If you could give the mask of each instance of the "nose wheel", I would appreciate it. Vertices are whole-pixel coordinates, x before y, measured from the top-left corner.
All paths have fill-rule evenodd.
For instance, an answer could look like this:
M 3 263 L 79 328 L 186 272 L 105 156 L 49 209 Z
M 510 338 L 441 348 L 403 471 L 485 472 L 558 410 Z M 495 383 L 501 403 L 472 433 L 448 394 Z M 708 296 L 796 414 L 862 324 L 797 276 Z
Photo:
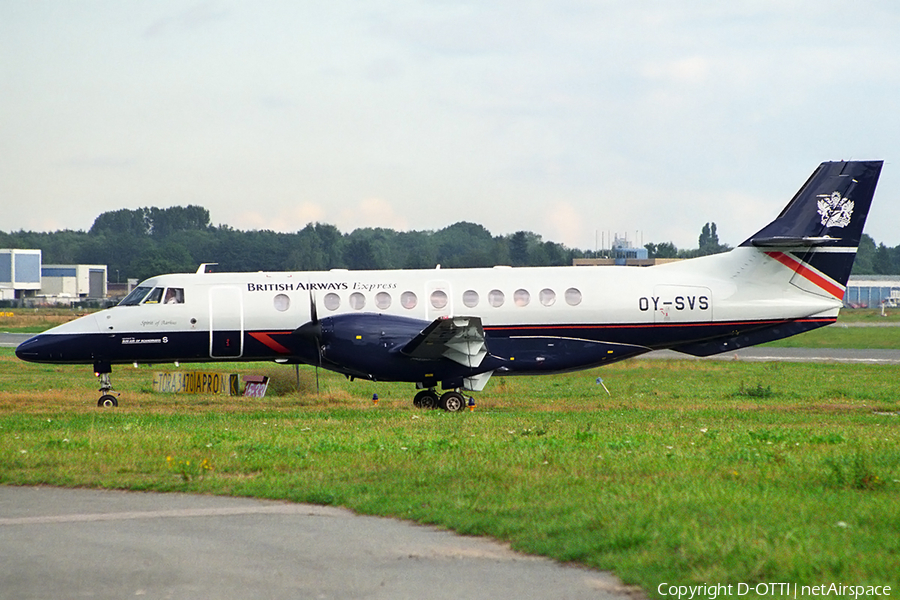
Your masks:
M 109 394 L 103 394 L 98 401 L 98 407 L 107 408 L 117 407 L 119 403 L 115 395 Z
M 99 390 L 102 394 L 97 403 L 98 407 L 105 408 L 112 408 L 118 406 L 118 393 L 112 394 L 112 386 L 109 372 L 98 373 L 100 380 L 100 386 Z

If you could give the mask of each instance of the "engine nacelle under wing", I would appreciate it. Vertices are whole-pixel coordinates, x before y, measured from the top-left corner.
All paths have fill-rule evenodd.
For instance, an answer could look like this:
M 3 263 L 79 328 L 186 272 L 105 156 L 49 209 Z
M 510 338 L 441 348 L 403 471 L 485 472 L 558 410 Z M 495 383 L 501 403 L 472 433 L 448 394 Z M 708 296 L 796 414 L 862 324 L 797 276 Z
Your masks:
M 448 318 L 432 322 L 399 316 L 372 313 L 338 315 L 320 319 L 320 337 L 323 366 L 350 376 L 383 381 L 416 381 L 430 386 L 442 381 L 444 387 L 461 387 L 465 378 L 497 369 L 505 365 L 506 361 L 488 354 L 483 344 L 483 331 L 481 331 L 482 345 L 473 351 L 478 357 L 474 360 L 459 360 L 459 335 L 454 334 L 452 322 L 448 330 L 446 324 L 434 325 Z M 409 348 L 417 345 L 427 339 L 437 340 L 431 333 L 437 330 L 444 332 L 446 340 L 437 342 L 433 352 L 422 353 L 408 352 Z M 476 324 L 467 321 L 459 324 L 459 329 L 469 330 L 474 326 L 480 331 L 480 321 Z M 446 344 L 447 353 L 440 348 Z

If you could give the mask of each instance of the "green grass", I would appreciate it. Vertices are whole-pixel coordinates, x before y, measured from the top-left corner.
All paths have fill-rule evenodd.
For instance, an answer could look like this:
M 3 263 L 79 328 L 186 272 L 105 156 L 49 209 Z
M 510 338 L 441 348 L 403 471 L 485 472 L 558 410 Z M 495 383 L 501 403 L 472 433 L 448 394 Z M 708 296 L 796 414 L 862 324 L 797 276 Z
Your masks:
M 886 308 L 883 316 L 880 309 L 842 309 L 839 315 L 838 323 L 900 323 L 900 310 L 893 308 Z
M 771 347 L 810 348 L 884 349 L 900 349 L 900 327 L 843 327 L 840 323 L 761 345 Z
M 0 484 L 42 484 L 240 495 L 345 506 L 364 514 L 389 515 L 507 541 L 516 549 L 611 571 L 655 597 L 660 582 L 681 584 L 778 582 L 900 585 L 900 405 L 897 394 L 900 367 L 711 361 L 628 361 L 599 370 L 561 376 L 495 378 L 477 398 L 477 410 L 458 414 L 413 409 L 411 385 L 353 382 L 322 372 L 322 395 L 316 396 L 312 370 L 302 369 L 301 390 L 263 399 L 149 394 L 150 368 L 117 368 L 112 380 L 123 394 L 119 410 L 96 409 L 96 385 L 87 367 L 22 365 L 6 350 L 0 352 Z M 253 370 L 275 376 L 275 387 L 285 390 L 294 377 L 292 368 L 255 364 Z M 219 365 L 216 370 L 247 372 L 244 365 Z M 601 375 L 612 395 L 594 382 Z
M 883 317 L 878 309 L 845 309 L 840 312 L 837 324 L 762 345 L 772 347 L 811 348 L 883 349 L 900 349 L 900 327 L 867 327 L 859 325 L 900 325 L 900 309 L 887 309 Z

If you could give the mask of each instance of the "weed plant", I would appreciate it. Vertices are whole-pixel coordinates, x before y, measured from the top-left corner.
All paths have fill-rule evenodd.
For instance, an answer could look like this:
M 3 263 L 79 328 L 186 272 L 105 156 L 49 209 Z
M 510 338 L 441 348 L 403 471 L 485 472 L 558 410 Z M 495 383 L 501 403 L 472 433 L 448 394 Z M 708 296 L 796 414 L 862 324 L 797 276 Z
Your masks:
M 299 390 L 293 366 L 224 364 L 199 366 L 225 372 L 268 374 L 278 382 L 266 398 L 149 394 L 152 371 L 174 367 L 116 368 L 112 379 L 122 396 L 118 410 L 98 410 L 96 384 L 87 367 L 25 365 L 4 349 L 0 353 L 0 483 L 12 485 L 57 485 L 236 495 L 345 506 L 364 514 L 392 516 L 507 541 L 514 549 L 607 570 L 656 597 L 658 584 L 793 582 L 802 584 L 900 585 L 900 421 L 897 388 L 900 366 L 635 360 L 592 371 L 559 376 L 495 378 L 478 397 L 475 411 L 456 414 L 412 408 L 410 385 L 348 381 L 323 371 L 317 396 L 314 369 L 301 368 Z M 594 381 L 601 374 L 611 395 Z

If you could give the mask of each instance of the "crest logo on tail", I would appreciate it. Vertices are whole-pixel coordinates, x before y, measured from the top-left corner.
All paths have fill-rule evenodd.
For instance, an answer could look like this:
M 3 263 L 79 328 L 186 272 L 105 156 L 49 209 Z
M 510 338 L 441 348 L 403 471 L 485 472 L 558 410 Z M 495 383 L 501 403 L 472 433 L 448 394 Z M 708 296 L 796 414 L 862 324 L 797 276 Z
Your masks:
M 818 195 L 818 212 L 821 217 L 821 224 L 826 227 L 846 227 L 850 222 L 854 206 L 854 202 L 845 197 L 841 197 L 841 193 L 836 191 L 831 194 Z

